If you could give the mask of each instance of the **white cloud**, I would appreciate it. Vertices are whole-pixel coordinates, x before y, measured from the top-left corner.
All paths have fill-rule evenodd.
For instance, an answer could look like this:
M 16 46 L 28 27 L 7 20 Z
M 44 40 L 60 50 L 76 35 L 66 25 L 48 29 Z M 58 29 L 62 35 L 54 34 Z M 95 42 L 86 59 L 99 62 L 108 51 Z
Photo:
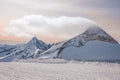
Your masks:
M 37 35 L 41 36 L 40 35 L 47 37 L 48 36 L 64 37 L 68 38 L 69 37 L 73 37 L 73 35 L 79 34 L 83 32 L 87 27 L 96 25 L 96 23 L 95 22 L 85 18 L 79 17 L 69 17 L 65 16 L 57 17 L 51 17 L 40 15 L 27 15 L 29 16 L 24 16 L 23 18 L 12 20 L 9 24 L 9 25 L 6 29 L 5 31 L 6 35 L 13 35 L 19 37 L 23 36 L 22 37 L 26 36 L 29 37 Z

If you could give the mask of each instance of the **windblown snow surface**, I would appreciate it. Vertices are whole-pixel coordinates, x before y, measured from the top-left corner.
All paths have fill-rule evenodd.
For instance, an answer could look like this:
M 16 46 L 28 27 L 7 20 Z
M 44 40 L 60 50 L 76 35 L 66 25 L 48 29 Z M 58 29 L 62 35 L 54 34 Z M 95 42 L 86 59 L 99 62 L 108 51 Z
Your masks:
M 59 57 L 66 59 L 70 59 L 85 60 L 104 60 L 108 61 L 106 60 L 111 61 L 120 60 L 120 45 L 118 44 L 113 44 L 101 41 L 95 40 L 94 41 L 90 41 L 88 42 L 84 45 L 80 47 L 76 47 L 72 46 L 66 48 L 60 53 Z
M 30 62 L 0 62 L 0 80 L 120 80 L 120 64 L 116 63 L 112 63 L 96 62 L 81 62 L 71 61 L 66 63 L 62 62 L 64 63 L 43 63 L 44 61 L 41 61 L 42 63 Z M 50 61 L 49 59 L 48 61 Z

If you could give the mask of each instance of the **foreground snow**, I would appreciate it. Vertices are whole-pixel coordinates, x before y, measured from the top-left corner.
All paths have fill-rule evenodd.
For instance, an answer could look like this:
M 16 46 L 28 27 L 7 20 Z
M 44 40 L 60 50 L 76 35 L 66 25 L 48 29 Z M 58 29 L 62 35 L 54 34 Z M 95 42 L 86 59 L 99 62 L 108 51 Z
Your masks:
M 61 64 L 53 63 L 55 64 L 47 63 L 36 63 L 20 62 L 5 62 L 7 63 L 1 62 L 0 65 L 0 79 L 3 80 L 120 80 L 120 64 L 114 63 L 106 63 L 90 62 L 73 62 L 75 61 Z

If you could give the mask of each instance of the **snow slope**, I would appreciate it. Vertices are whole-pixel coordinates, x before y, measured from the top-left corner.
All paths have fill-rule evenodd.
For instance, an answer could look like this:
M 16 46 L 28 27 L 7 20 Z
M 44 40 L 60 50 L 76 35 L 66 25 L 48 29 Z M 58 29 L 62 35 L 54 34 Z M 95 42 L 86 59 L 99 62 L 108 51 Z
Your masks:
M 120 60 L 120 45 L 118 44 L 113 44 L 109 43 L 96 40 L 97 41 L 90 41 L 83 45 L 84 46 L 78 47 L 70 46 L 64 49 L 59 55 L 59 57 L 66 59 L 70 59 L 85 60 Z
M 55 44 L 50 48 L 44 52 L 39 55 L 37 56 L 39 56 L 38 59 L 42 59 L 55 58 L 57 57 L 59 52 L 61 48 L 65 42 L 65 41 L 61 42 Z
M 114 63 L 100 63 L 92 62 L 88 62 L 82 63 L 84 62 L 76 63 L 70 63 L 72 62 L 65 64 L 53 64 L 47 63 L 49 64 L 43 63 L 32 63 L 16 62 L 12 62 L 4 63 L 0 62 L 0 80 L 120 80 L 120 64 Z

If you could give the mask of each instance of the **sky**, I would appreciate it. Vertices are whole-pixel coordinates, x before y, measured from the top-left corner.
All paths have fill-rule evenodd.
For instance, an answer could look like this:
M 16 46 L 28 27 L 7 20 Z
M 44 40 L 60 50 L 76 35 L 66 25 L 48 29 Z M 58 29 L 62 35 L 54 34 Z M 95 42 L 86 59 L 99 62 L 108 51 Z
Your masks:
M 39 37 L 37 38 L 48 43 L 57 42 L 68 39 L 83 32 L 85 29 L 85 28 L 90 26 L 91 25 L 96 24 L 106 31 L 109 34 L 119 42 L 120 42 L 120 0 L 0 0 L 0 41 L 13 42 L 22 42 L 30 40 L 33 36 Z

